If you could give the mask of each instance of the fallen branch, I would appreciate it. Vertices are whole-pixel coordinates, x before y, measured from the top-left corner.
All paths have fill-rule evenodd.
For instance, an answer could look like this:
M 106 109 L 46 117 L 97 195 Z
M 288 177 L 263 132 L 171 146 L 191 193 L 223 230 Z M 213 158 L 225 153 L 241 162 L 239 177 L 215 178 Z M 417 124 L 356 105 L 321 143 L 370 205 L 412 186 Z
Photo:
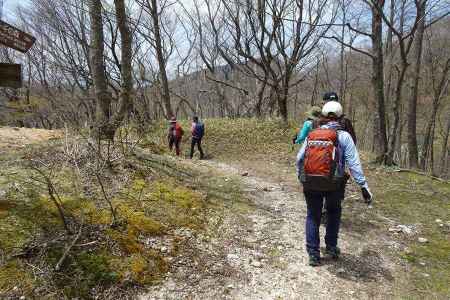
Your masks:
M 116 213 L 115 209 L 112 203 L 107 194 L 102 181 L 101 177 L 100 177 L 99 173 L 94 174 L 96 175 L 98 181 L 101 188 L 102 193 L 105 200 L 108 204 L 109 205 L 112 218 L 111 226 L 113 226 L 115 225 L 117 220 Z
M 98 241 L 92 241 L 87 243 L 75 245 L 75 247 L 83 247 L 93 245 L 98 243 Z
M 61 200 L 53 183 L 50 177 L 43 171 L 37 167 L 35 166 L 31 166 L 31 169 L 34 170 L 42 176 L 45 182 L 39 181 L 47 186 L 47 190 L 51 201 L 53 202 L 57 209 L 60 217 L 63 223 L 63 225 L 66 231 L 70 234 L 72 233 L 68 225 L 68 222 L 66 218 Z M 40 163 L 43 165 L 47 167 L 44 163 Z
M 78 232 L 76 236 L 69 246 L 66 249 L 62 256 L 58 262 L 55 267 L 55 271 L 59 271 L 66 258 L 68 254 L 72 248 L 76 243 L 80 237 L 82 232 L 83 224 L 81 224 Z

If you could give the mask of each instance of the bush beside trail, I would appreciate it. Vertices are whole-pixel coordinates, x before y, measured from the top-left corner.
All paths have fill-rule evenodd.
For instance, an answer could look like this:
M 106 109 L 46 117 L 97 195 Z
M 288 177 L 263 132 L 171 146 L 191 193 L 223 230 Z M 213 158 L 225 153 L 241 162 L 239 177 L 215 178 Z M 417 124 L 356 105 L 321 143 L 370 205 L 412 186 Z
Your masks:
M 62 136 L 60 132 L 26 129 L 40 134 L 39 138 L 27 140 L 19 135 L 22 144 L 13 151 L 2 148 L 5 153 L 0 161 L 0 248 L 2 255 L 0 274 L 0 295 L 2 299 L 14 299 L 18 297 L 83 298 L 127 298 L 145 287 L 159 283 L 171 269 L 173 263 L 181 259 L 194 260 L 204 252 L 190 242 L 190 236 L 217 230 L 215 223 L 222 218 L 224 205 L 236 198 L 242 198 L 234 180 L 212 190 L 215 178 L 209 174 L 202 174 L 156 153 L 160 153 L 160 148 L 152 142 L 142 141 L 132 150 L 123 150 L 129 145 L 118 142 L 114 145 L 103 144 L 98 153 L 91 140 L 73 134 L 49 141 L 42 137 Z

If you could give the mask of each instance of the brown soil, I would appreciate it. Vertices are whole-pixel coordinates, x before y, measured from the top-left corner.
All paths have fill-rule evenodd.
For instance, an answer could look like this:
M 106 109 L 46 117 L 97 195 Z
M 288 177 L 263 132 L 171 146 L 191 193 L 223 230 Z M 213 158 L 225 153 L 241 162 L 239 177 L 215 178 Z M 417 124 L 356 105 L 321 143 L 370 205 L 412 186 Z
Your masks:
M 7 149 L 13 149 L 25 147 L 26 145 L 33 144 L 41 142 L 48 140 L 62 137 L 63 133 L 59 130 L 51 130 L 31 128 L 5 127 L 0 127 L 0 148 L 4 150 Z

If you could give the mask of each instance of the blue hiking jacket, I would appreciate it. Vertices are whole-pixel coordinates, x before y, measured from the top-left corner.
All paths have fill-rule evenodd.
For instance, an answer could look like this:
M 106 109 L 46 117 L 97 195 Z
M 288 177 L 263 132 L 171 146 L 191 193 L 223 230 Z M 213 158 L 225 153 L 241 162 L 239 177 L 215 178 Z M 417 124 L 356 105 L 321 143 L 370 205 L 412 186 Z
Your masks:
M 302 144 L 303 142 L 307 137 L 310 131 L 312 130 L 313 126 L 313 121 L 311 120 L 306 120 L 303 124 L 303 126 L 300 132 L 298 133 L 297 138 L 295 142 L 295 144 Z
M 338 139 L 338 152 L 340 156 L 339 161 L 338 171 L 340 175 L 343 175 L 347 166 L 352 176 L 358 185 L 362 187 L 368 188 L 367 182 L 362 169 L 362 165 L 361 165 L 358 151 L 355 145 L 351 136 L 348 132 L 342 130 L 338 130 L 340 127 L 339 123 L 332 121 L 320 127 L 323 128 L 332 128 L 337 129 Z M 307 145 L 307 137 L 304 142 L 297 155 L 296 166 L 297 172 L 297 176 L 299 177 L 303 162 Z

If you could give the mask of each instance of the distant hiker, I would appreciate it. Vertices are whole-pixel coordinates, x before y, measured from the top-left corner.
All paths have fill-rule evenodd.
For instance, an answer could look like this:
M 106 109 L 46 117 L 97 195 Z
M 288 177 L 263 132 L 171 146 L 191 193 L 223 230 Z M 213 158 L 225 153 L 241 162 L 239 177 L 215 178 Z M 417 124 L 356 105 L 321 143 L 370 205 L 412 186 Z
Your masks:
M 200 153 L 200 159 L 204 159 L 204 153 L 201 146 L 202 139 L 204 135 L 205 131 L 205 128 L 203 123 L 199 121 L 198 117 L 196 115 L 194 118 L 193 116 L 193 121 L 191 129 L 192 134 L 191 149 L 190 156 L 191 160 L 193 158 L 195 145 L 197 145 L 198 149 Z
M 319 229 L 324 199 L 326 208 L 328 212 L 328 220 L 325 237 L 326 253 L 336 260 L 341 252 L 337 246 L 339 229 L 341 218 L 341 202 L 344 196 L 346 176 L 345 167 L 348 167 L 353 178 L 361 187 L 363 198 L 367 203 L 371 203 L 372 197 L 361 166 L 357 149 L 349 133 L 343 130 L 339 121 L 342 114 L 342 107 L 337 101 L 328 101 L 321 110 L 324 117 L 324 124 L 310 132 L 298 153 L 296 166 L 298 177 L 303 186 L 304 195 L 307 205 L 306 232 L 306 246 L 309 257 L 309 265 L 317 267 L 320 263 L 320 240 Z
M 342 114 L 342 115 L 338 120 L 342 128 L 342 130 L 347 131 L 351 136 L 356 146 L 357 141 L 355 132 L 351 121 Z M 324 105 L 329 101 L 334 101 L 339 102 L 338 95 L 334 92 L 328 92 L 324 94 L 322 102 L 322 105 Z M 318 124 L 314 127 L 317 127 L 327 121 L 326 118 L 324 121 L 320 120 Z
M 302 128 L 298 133 L 295 139 L 294 144 L 302 144 L 303 142 L 306 138 L 308 134 L 313 128 L 313 122 L 321 117 L 321 108 L 317 106 L 313 106 L 310 110 L 306 112 L 306 120 L 303 124 Z
M 176 155 L 179 156 L 181 152 L 180 146 L 182 138 L 184 132 L 181 126 L 177 121 L 175 117 L 172 117 L 170 120 L 167 137 L 168 138 L 169 148 L 171 152 L 173 148 L 175 145 Z

